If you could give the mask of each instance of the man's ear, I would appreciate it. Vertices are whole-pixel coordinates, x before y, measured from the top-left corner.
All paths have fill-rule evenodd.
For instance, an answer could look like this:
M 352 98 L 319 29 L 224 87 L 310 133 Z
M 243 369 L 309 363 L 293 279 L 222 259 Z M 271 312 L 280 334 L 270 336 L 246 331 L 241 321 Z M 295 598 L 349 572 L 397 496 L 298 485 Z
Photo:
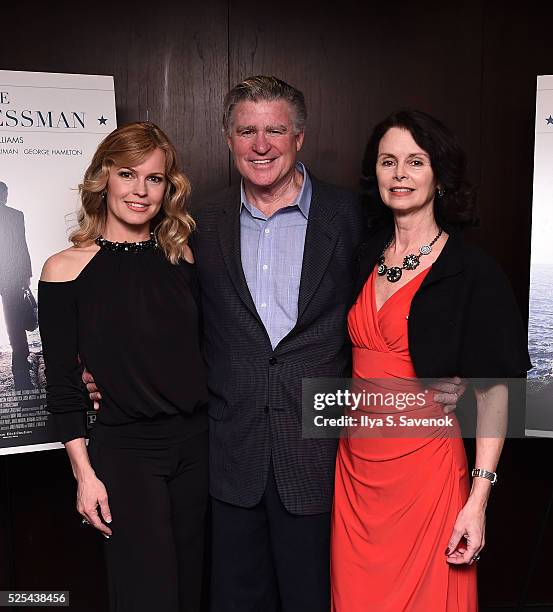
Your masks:
M 303 130 L 296 134 L 295 133 L 296 145 L 296 151 L 299 152 L 302 147 L 304 139 L 304 130 Z

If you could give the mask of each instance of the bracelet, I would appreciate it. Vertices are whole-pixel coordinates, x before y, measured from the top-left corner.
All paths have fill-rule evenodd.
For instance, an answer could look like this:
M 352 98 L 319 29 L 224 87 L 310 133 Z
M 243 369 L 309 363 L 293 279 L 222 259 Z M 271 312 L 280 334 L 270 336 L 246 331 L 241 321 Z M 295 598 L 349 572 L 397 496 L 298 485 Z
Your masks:
M 472 477 L 478 477 L 488 479 L 492 485 L 496 484 L 497 480 L 497 473 L 480 468 L 474 468 L 471 473 Z

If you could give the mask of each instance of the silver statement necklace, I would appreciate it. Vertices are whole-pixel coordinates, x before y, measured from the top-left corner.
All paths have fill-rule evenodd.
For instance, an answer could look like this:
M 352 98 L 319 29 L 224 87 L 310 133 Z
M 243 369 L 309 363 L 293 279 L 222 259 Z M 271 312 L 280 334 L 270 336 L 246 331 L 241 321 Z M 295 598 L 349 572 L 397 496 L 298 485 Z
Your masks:
M 438 233 L 432 241 L 428 244 L 424 244 L 420 246 L 418 255 L 412 253 L 405 256 L 401 267 L 395 267 L 387 268 L 385 261 L 385 252 L 392 243 L 394 237 L 392 236 L 384 248 L 378 262 L 378 269 L 377 271 L 379 276 L 386 276 L 387 280 L 393 283 L 397 282 L 401 279 L 403 270 L 414 270 L 420 265 L 420 257 L 431 253 L 432 247 L 440 237 L 443 232 L 443 228 L 440 228 Z

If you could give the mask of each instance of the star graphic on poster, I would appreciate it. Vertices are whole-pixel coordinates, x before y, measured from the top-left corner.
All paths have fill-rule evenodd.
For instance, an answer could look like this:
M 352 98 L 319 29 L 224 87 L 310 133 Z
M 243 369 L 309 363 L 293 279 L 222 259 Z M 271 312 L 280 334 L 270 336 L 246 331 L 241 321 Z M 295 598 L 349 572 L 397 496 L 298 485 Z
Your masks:
M 104 118 L 103 114 L 98 120 L 100 125 L 106 125 L 107 119 L 108 118 Z
M 546 119 L 547 124 L 550 125 L 550 124 L 553 125 L 553 118 L 550 113 L 550 116 L 547 118 Z

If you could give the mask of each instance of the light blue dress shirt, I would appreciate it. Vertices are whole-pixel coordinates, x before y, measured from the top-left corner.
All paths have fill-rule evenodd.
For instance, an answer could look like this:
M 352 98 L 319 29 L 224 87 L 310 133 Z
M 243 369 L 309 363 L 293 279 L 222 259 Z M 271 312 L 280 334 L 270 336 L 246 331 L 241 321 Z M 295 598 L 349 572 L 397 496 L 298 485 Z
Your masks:
M 248 287 L 259 315 L 266 329 L 273 348 L 292 330 L 297 320 L 299 291 L 305 238 L 312 194 L 311 182 L 303 164 L 297 162 L 296 166 L 304 175 L 303 185 L 295 201 L 268 217 L 247 201 L 243 181 L 241 187 L 240 234 L 241 240 L 241 261 Z

